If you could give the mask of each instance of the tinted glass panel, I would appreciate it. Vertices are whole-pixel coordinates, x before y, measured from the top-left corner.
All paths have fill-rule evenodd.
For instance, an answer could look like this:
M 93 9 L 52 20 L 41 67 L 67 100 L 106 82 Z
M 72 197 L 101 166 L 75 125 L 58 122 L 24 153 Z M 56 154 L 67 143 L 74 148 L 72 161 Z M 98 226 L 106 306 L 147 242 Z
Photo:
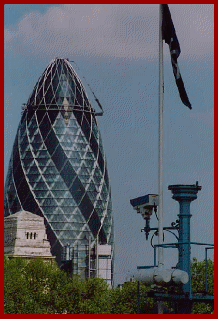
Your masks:
M 48 114 L 52 125 L 54 123 L 56 118 L 58 115 L 59 111 L 57 110 L 58 111 L 54 110 L 50 110 L 52 111 L 48 111 Z M 53 108 L 56 106 L 53 106 L 55 105 L 51 106 Z
M 79 179 L 78 178 L 77 176 L 74 181 L 72 186 L 70 187 L 70 191 L 73 197 L 77 203 L 79 203 L 81 199 L 84 194 L 84 188 Z
M 51 127 L 51 125 L 49 121 L 48 116 L 46 113 L 40 124 L 40 127 L 41 133 L 44 139 L 45 139 Z
M 47 147 L 50 154 L 52 154 L 58 145 L 59 145 L 57 137 L 56 137 L 54 132 L 51 130 L 47 136 L 45 143 Z
M 106 244 L 107 242 L 106 234 L 105 233 L 103 227 L 102 227 L 99 233 L 99 240 L 100 244 Z
M 92 133 L 92 135 L 90 141 L 90 145 L 95 155 L 95 157 L 97 157 L 98 149 L 98 144 L 96 140 L 96 139 Z
M 87 139 L 88 141 L 90 137 L 90 130 L 91 132 L 90 126 L 86 119 L 84 117 L 83 122 L 81 127 L 84 134 Z
M 68 160 L 67 162 L 62 171 L 61 170 L 61 175 L 65 182 L 68 187 L 70 187 L 70 186 L 76 175 L 75 171 L 74 170 Z
M 21 207 L 17 198 L 13 201 L 11 208 L 10 206 L 10 209 L 12 214 L 17 212 L 21 210 Z
M 103 157 L 101 152 L 99 152 L 98 163 L 100 168 L 103 173 L 104 170 L 104 162 Z
M 95 236 L 96 236 L 101 225 L 101 224 L 98 217 L 96 212 L 94 212 L 91 217 L 89 221 L 89 226 Z
M 42 119 L 45 114 L 45 110 L 38 110 L 36 111 L 36 115 L 39 125 Z
M 55 100 L 54 102 L 54 95 L 51 85 L 47 90 L 45 94 L 45 101 L 48 107 L 50 104 L 54 104 Z
M 84 218 L 85 216 L 86 221 L 90 216 L 94 208 L 87 194 L 86 193 L 82 200 L 79 206 L 80 209 L 83 214 Z
M 105 172 L 104 179 L 108 189 L 109 189 L 109 180 L 108 175 L 107 168 L 105 168 Z
M 74 79 L 76 83 L 76 104 L 82 106 L 83 106 L 83 100 L 82 95 L 80 91 L 81 87 L 80 89 L 80 84 L 78 82 L 76 78 L 74 78 Z
M 62 149 L 60 145 L 59 144 L 55 152 L 52 156 L 52 159 L 55 165 L 59 171 L 59 173 L 62 169 L 64 165 L 66 160 L 67 160 L 67 158 Z M 51 151 L 52 153 L 52 150 Z
M 73 112 L 79 124 L 81 124 L 82 119 L 83 115 L 83 112 L 79 111 L 75 111 L 75 109 Z

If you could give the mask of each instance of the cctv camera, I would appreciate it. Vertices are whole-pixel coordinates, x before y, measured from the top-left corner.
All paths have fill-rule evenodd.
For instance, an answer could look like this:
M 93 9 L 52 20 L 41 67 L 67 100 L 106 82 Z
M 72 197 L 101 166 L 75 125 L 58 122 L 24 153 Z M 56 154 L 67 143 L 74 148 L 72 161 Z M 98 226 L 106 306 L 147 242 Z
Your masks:
M 154 194 L 149 194 L 147 195 L 130 200 L 130 202 L 133 207 L 133 208 L 137 210 L 137 207 L 142 207 L 140 206 L 146 207 L 153 206 L 151 207 L 158 206 L 159 202 L 158 197 L 158 195 Z
M 158 195 L 154 194 L 150 194 L 130 200 L 130 202 L 133 207 L 137 212 L 138 213 L 140 213 L 144 219 L 146 219 L 150 218 L 151 215 L 154 207 L 158 206 L 159 202 L 158 199 Z

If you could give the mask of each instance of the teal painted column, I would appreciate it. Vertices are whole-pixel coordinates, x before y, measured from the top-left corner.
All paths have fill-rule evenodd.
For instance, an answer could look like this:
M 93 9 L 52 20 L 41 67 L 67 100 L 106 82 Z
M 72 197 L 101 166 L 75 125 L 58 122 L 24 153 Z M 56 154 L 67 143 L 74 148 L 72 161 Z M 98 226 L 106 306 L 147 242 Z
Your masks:
M 191 242 L 190 233 L 190 220 L 191 216 L 190 209 L 190 205 L 191 201 L 197 199 L 197 194 L 200 189 L 201 191 L 201 186 L 198 186 L 198 182 L 196 182 L 196 185 L 171 185 L 167 188 L 172 191 L 173 196 L 171 197 L 175 200 L 179 202 L 180 207 L 179 216 L 178 214 L 179 220 L 179 238 L 178 242 L 179 258 L 177 268 L 187 272 L 189 275 L 189 282 L 183 286 L 183 292 L 190 297 L 192 293 L 191 288 L 191 260 L 190 262 L 191 255 L 191 251 L 190 240 Z
M 178 203 L 180 203 L 180 207 L 179 222 L 179 248 L 178 246 L 179 253 L 178 266 L 177 264 L 178 269 L 179 269 L 186 271 L 189 275 L 190 280 L 191 278 L 190 261 L 191 256 L 190 237 L 190 219 L 192 215 L 190 213 L 190 201 L 183 200 Z M 183 290 L 185 294 L 191 291 L 191 280 L 187 283 L 187 284 L 183 286 Z M 188 243 L 186 244 L 181 244 L 183 243 Z

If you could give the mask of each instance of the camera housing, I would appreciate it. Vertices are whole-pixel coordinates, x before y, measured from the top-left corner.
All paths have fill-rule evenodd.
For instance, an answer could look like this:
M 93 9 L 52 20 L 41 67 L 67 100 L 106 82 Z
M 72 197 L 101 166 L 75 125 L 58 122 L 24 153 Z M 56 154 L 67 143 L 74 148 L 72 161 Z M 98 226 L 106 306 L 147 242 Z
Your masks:
M 159 196 L 156 194 L 149 194 L 133 199 L 130 200 L 130 203 L 137 212 L 138 213 L 140 213 L 144 219 L 150 219 L 150 217 L 152 214 L 153 208 L 157 207 L 159 204 Z

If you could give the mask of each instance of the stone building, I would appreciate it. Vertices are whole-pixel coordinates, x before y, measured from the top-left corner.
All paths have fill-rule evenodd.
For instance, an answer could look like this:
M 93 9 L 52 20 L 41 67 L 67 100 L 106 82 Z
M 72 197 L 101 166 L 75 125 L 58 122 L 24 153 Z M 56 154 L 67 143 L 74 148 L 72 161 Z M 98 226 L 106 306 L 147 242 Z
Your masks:
M 10 258 L 14 257 L 35 258 L 42 258 L 48 260 L 54 259 L 53 255 L 52 257 L 50 244 L 47 238 L 44 221 L 44 218 L 32 213 L 25 211 L 19 211 L 19 212 L 4 218 L 4 254 Z

